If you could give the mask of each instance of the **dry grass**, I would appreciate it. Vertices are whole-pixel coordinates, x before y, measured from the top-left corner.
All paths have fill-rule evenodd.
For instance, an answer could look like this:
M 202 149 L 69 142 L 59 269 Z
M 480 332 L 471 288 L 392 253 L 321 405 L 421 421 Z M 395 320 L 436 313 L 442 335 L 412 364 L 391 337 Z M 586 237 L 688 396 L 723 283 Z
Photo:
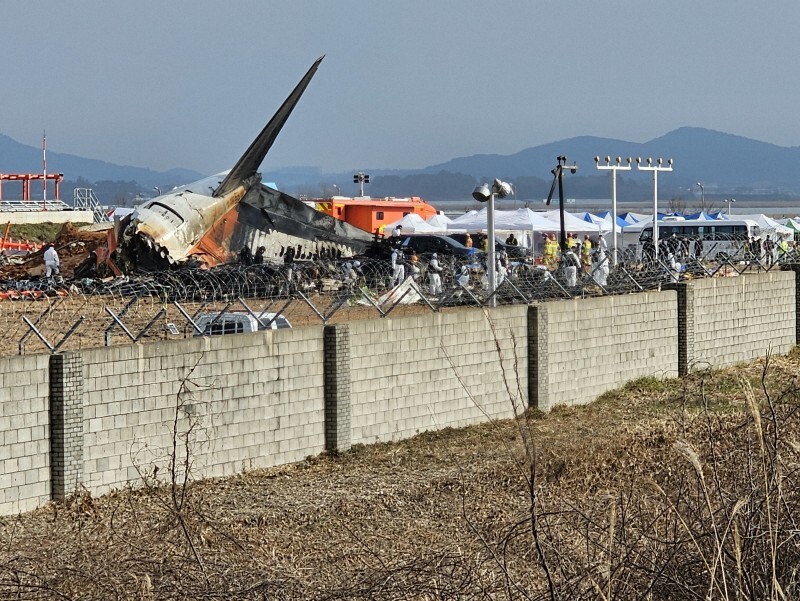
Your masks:
M 551 599 L 789 599 L 798 597 L 798 412 L 798 353 L 730 369 L 699 374 L 680 380 L 641 379 L 584 407 L 560 407 L 545 416 L 532 411 L 516 420 L 425 433 L 403 442 L 358 447 L 338 456 L 322 456 L 281 468 L 249 472 L 231 478 L 193 483 L 177 498 L 170 487 L 125 489 L 96 500 L 85 494 L 0 523 L 0 598 L 46 599 L 451 599 L 474 598 Z

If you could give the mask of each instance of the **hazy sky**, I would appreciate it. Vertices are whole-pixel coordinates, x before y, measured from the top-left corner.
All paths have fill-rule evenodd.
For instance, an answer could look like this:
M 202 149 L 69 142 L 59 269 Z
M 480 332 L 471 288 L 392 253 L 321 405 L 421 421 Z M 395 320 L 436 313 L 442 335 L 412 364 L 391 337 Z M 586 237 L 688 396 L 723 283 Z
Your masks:
M 2 2 L 3 86 L 0 95 L 0 132 L 26 144 L 39 145 L 45 128 L 50 150 L 161 170 L 180 166 L 211 174 L 232 166 L 318 55 L 327 56 L 261 169 L 307 164 L 329 170 L 421 167 L 476 153 L 511 154 L 528 147 L 583 134 L 643 142 L 682 126 L 704 127 L 786 146 L 800 146 L 800 64 L 797 54 L 800 1 L 674 0 L 667 2 L 546 2 L 539 0 L 448 1 L 262 0 L 17 1 Z

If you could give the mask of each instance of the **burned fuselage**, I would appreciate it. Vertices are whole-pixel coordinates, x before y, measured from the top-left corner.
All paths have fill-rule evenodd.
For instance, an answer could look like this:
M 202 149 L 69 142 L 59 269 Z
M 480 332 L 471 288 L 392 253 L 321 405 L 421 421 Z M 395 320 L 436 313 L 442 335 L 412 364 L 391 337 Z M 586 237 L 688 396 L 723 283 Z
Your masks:
M 362 252 L 370 241 L 370 236 L 361 230 L 314 210 L 295 198 L 262 185 L 258 169 L 279 132 L 319 66 L 322 56 L 312 66 L 270 121 L 230 171 L 180 187 L 140 205 L 125 223 L 118 237 L 117 261 L 122 268 L 149 270 L 165 269 L 177 264 L 193 263 L 210 267 L 231 261 L 246 244 L 252 251 L 261 246 L 265 247 L 264 257 L 282 257 L 290 246 L 294 249 L 294 256 L 345 256 Z

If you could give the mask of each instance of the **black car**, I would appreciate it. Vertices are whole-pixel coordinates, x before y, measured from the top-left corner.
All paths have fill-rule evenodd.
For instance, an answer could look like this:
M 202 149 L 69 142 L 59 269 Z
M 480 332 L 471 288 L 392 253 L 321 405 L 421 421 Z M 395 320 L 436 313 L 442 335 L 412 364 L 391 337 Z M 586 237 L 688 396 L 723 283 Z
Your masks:
M 402 242 L 402 248 L 415 251 L 419 254 L 426 254 L 437 253 L 445 255 L 470 256 L 478 254 L 482 254 L 482 251 L 468 248 L 456 240 L 449 236 L 432 234 L 418 234 L 405 237 Z

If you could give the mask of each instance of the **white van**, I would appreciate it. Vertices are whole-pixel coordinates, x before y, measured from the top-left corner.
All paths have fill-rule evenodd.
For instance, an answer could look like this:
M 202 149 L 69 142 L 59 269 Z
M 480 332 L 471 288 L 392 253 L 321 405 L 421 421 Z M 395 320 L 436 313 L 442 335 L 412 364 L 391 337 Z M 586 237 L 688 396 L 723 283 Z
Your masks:
M 200 331 L 194 330 L 194 336 L 217 335 L 223 335 L 252 332 L 268 329 L 292 328 L 291 324 L 283 315 L 266 312 L 259 313 L 257 319 L 249 313 L 242 311 L 220 313 L 202 313 L 194 320 Z

